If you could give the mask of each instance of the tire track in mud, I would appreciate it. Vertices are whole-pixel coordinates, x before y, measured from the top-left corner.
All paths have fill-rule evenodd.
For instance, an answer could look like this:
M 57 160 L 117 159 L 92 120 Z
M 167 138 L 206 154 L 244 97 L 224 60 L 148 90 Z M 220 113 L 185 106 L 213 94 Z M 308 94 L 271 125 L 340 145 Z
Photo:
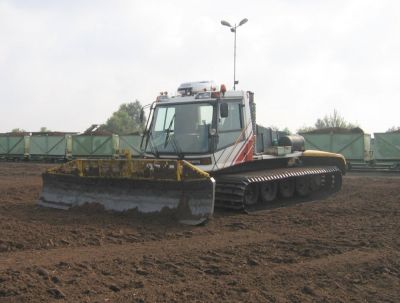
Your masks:
M 331 292 L 334 297 L 336 292 L 341 291 L 336 297 L 349 297 L 346 291 L 347 283 L 360 284 L 359 279 L 346 275 L 342 277 L 343 281 L 335 282 L 333 285 L 326 281 L 330 277 L 339 277 L 351 267 L 356 278 L 367 268 L 379 267 L 384 260 L 389 260 L 398 257 L 399 254 L 388 253 L 383 250 L 377 249 L 368 251 L 355 250 L 328 256 L 318 259 L 314 259 L 292 264 L 251 264 L 240 268 L 240 275 L 233 268 L 222 270 L 217 270 L 213 273 L 208 271 L 205 267 L 205 275 L 198 274 L 198 285 L 181 281 L 173 282 L 173 293 L 160 293 L 158 283 L 146 284 L 146 293 L 154 294 L 150 298 L 140 291 L 124 290 L 117 294 L 108 294 L 109 299 L 116 302 L 124 302 L 135 297 L 142 297 L 150 301 L 164 299 L 166 303 L 170 300 L 187 301 L 183 295 L 189 290 L 201 297 L 201 289 L 211 290 L 220 288 L 222 293 L 213 300 L 235 302 L 251 301 L 260 302 L 275 302 L 275 297 L 287 297 L 288 301 L 308 302 L 318 291 L 311 286 L 316 281 L 321 284 L 326 283 L 326 289 L 319 295 L 323 296 Z M 257 284 L 260 292 L 256 294 L 249 290 Z M 225 300 L 223 294 L 230 295 L 236 293 L 233 299 Z M 300 291 L 300 295 L 293 296 L 292 285 L 295 285 L 295 293 Z M 92 297 L 92 299 L 104 299 L 104 294 Z M 239 276 L 246 276 L 246 281 L 240 281 Z M 184 257 L 192 259 L 196 257 L 191 255 Z M 362 285 L 358 288 L 363 291 Z M 364 280 L 361 284 L 366 284 Z
M 189 290 L 204 301 L 214 300 L 227 301 L 213 293 L 203 298 L 201 293 L 206 289 L 223 288 L 228 297 L 237 292 L 235 301 L 256 301 L 273 300 L 274 296 L 283 297 L 289 294 L 285 294 L 285 285 L 303 285 L 304 292 L 315 292 L 308 284 L 310 279 L 314 281 L 334 276 L 351 268 L 354 273 L 362 272 L 363 268 L 376 266 L 386 260 L 396 260 L 400 255 L 383 249 L 375 249 L 351 247 L 347 251 L 309 258 L 302 256 L 296 260 L 288 261 L 272 258 L 274 254 L 279 256 L 288 253 L 295 256 L 299 253 L 290 249 L 294 243 L 290 242 L 285 246 L 273 247 L 274 253 L 265 260 L 254 260 L 251 255 L 257 248 L 280 243 L 281 237 L 276 235 L 248 230 L 241 230 L 210 236 L 196 236 L 185 239 L 164 240 L 130 245 L 105 245 L 101 247 L 51 249 L 46 251 L 26 251 L 15 253 L 11 256 L 3 255 L 0 259 L 0 274 L 10 268 L 15 272 L 31 275 L 39 268 L 47 268 L 49 273 L 56 272 L 64 279 L 69 279 L 78 274 L 80 291 L 69 295 L 69 301 L 81 301 L 83 297 L 77 293 L 90 293 L 91 300 L 123 302 L 144 298 L 144 302 L 161 301 L 187 301 L 185 294 Z M 262 291 L 256 294 L 249 293 L 249 289 L 254 288 L 257 283 L 280 289 L 268 294 Z M 99 285 L 94 292 L 91 286 L 86 286 L 92 277 L 97 277 L 107 275 L 98 280 Z M 171 290 L 166 292 L 160 290 L 160 283 L 165 286 L 170 284 Z M 197 276 L 197 283 L 185 279 L 186 276 Z M 38 287 L 45 296 L 47 290 L 39 283 Z M 336 282 L 335 288 L 342 289 L 347 286 Z M 72 286 L 65 285 L 68 295 Z M 94 269 L 80 271 L 93 266 Z M 240 277 L 247 277 L 242 283 Z M 120 267 L 115 268 L 116 260 Z M 110 291 L 110 287 L 119 291 Z M 305 301 L 301 295 L 299 301 Z
M 57 248 L 45 250 L 26 250 L 18 252 L 6 253 L 0 254 L 0 271 L 10 267 L 17 268 L 26 267 L 27 264 L 36 265 L 48 265 L 58 263 L 63 261 L 68 262 L 81 261 L 101 260 L 127 255 L 133 256 L 138 258 L 148 254 L 155 255 L 167 255 L 173 253 L 181 253 L 189 251 L 203 251 L 219 249 L 229 246 L 243 245 L 271 240 L 278 240 L 279 236 L 271 233 L 248 230 L 242 230 L 210 235 L 193 236 L 189 238 L 154 241 L 121 245 L 115 244 L 106 244 L 99 247 L 94 246 L 88 247 L 73 247 Z
M 40 166 L 21 164 L 0 167 L 0 210 L 1 214 L 0 239 L 13 249 L 0 252 L 0 302 L 45 302 L 58 300 L 64 302 L 331 302 L 398 302 L 400 297 L 400 242 L 398 236 L 399 224 L 400 178 L 381 178 L 345 176 L 342 191 L 326 200 L 290 207 L 261 211 L 253 216 L 221 211 L 205 227 L 188 228 L 165 221 L 138 220 L 130 217 L 110 215 L 90 210 L 83 212 L 63 212 L 36 208 L 35 200 L 40 191 Z M 50 240 L 55 241 L 53 246 L 44 245 Z M 101 240 L 98 245 L 91 238 Z M 23 244 L 19 249 L 16 244 Z
M 383 249 L 371 249 L 365 250 L 354 249 L 342 253 L 334 254 L 318 258 L 299 262 L 293 264 L 281 266 L 277 271 L 285 271 L 289 270 L 299 273 L 303 271 L 318 270 L 327 270 L 331 271 L 337 269 L 349 266 L 350 265 L 354 265 L 371 262 L 383 259 L 392 258 L 396 258 L 400 257 L 400 253 L 388 252 Z

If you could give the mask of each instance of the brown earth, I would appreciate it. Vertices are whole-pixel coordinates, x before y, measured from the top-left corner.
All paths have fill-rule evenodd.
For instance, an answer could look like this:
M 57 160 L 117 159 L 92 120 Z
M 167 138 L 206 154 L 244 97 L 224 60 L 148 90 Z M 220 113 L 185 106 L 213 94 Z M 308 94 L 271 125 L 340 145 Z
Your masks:
M 50 165 L 22 163 L 0 163 L 0 302 L 45 302 L 49 301 L 86 302 L 353 302 L 400 302 L 400 178 L 392 176 L 380 177 L 353 176 L 345 177 L 342 192 L 325 199 L 256 212 L 249 215 L 241 213 L 219 211 L 206 226 L 189 227 L 151 217 L 142 219 L 128 215 L 108 213 L 93 209 L 65 211 L 41 208 L 35 205 L 41 189 L 40 173 Z

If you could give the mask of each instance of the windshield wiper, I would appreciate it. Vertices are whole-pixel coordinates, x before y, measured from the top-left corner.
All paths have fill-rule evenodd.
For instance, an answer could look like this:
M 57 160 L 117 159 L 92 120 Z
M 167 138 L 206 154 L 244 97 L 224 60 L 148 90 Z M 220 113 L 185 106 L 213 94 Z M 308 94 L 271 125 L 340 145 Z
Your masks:
M 174 130 L 172 130 L 172 126 L 175 118 L 175 113 L 171 120 L 167 129 L 164 130 L 165 133 L 166 131 L 166 135 L 164 145 L 164 150 L 167 147 L 170 136 L 170 133 L 174 132 Z
M 166 136 L 164 144 L 164 149 L 167 147 L 170 140 L 172 137 L 172 143 L 174 144 L 171 144 L 177 154 L 180 159 L 184 159 L 184 155 L 176 139 L 174 132 L 174 130 L 172 130 L 172 126 L 175 119 L 175 114 L 174 114 L 167 129 L 165 130 L 166 134 Z M 173 133 L 172 135 L 170 134 Z
M 148 137 L 149 141 L 148 139 L 150 150 L 151 148 L 151 153 L 157 158 L 159 158 L 159 152 L 157 148 L 153 142 L 152 134 L 149 130 L 148 135 Z
M 172 143 L 172 145 L 179 158 L 179 159 L 183 159 L 184 157 L 184 155 L 181 148 L 180 147 L 176 138 L 174 134 L 171 136 L 172 140 L 173 145 Z

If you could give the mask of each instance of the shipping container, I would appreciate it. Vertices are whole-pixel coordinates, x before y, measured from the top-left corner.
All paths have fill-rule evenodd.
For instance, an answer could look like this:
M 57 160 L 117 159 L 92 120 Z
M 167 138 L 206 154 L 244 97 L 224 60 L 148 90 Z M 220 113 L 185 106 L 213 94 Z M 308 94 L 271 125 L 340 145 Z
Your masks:
M 365 134 L 361 129 L 357 128 L 353 130 L 334 129 L 318 130 L 314 132 L 301 133 L 305 140 L 305 148 L 309 150 L 319 150 L 341 154 L 350 162 L 358 162 L 360 163 L 370 161 L 372 155 L 370 146 L 371 138 L 371 134 Z
M 400 162 L 400 132 L 390 132 L 386 133 L 374 133 L 374 144 L 373 148 L 374 158 L 377 162 L 383 161 L 396 162 Z
M 75 158 L 79 157 L 92 158 L 110 158 L 119 156 L 119 142 L 118 135 L 72 135 L 72 157 Z
M 23 159 L 29 157 L 29 146 L 30 136 L 26 134 L 10 134 L 0 134 L 0 157 L 6 159 Z
M 71 135 L 62 134 L 58 135 L 46 134 L 39 134 L 37 135 L 33 135 L 30 137 L 29 156 L 32 159 L 58 159 L 60 160 L 68 158 L 68 152 L 67 145 L 71 138 Z
M 129 151 L 130 152 L 131 156 L 136 157 L 141 155 L 141 149 L 140 145 L 141 145 L 142 136 L 139 134 L 133 134 L 131 135 L 120 135 L 119 138 L 119 148 L 121 155 L 125 155 L 125 151 Z

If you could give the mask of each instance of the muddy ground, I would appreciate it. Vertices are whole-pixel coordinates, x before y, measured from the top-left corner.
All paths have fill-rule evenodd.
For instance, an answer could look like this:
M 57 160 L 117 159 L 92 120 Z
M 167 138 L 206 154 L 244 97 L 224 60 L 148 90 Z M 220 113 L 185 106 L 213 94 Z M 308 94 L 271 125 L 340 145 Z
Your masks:
M 40 208 L 35 204 L 41 189 L 40 173 L 49 165 L 22 163 L 0 163 L 0 302 L 45 302 L 49 301 L 68 302 L 400 302 L 400 177 L 390 176 L 385 177 L 351 176 L 345 177 L 342 191 L 329 198 L 256 212 L 249 215 L 241 213 L 219 211 L 206 226 L 190 227 L 155 218 L 139 219 L 130 215 L 112 214 L 92 209 L 66 211 Z

